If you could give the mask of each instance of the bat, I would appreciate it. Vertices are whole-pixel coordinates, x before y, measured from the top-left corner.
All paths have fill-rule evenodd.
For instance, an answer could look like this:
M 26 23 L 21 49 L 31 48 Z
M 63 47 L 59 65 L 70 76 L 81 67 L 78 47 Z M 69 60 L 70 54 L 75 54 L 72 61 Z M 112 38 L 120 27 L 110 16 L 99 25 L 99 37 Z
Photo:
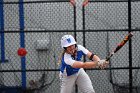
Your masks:
M 112 56 L 123 47 L 126 43 L 126 42 L 130 40 L 133 35 L 131 32 L 129 34 L 125 36 L 123 40 L 119 43 L 113 52 L 111 53 L 110 54 L 107 58 L 106 56 L 106 61 L 109 61 Z

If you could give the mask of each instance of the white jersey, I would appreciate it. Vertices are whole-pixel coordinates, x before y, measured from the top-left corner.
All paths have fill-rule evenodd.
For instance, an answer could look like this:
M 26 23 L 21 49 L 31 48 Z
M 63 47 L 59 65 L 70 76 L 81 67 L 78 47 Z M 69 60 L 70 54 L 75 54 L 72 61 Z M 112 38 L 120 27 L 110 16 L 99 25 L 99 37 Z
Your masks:
M 80 68 L 73 68 L 72 66 L 75 61 L 81 61 L 81 59 L 83 55 L 87 55 L 88 51 L 89 52 L 86 48 L 81 45 L 77 45 L 77 55 L 74 57 L 71 55 L 67 53 L 63 54 L 65 55 L 63 56 L 61 62 L 62 60 L 60 69 L 61 73 L 66 73 L 68 77 L 69 76 L 72 75 L 78 72 Z

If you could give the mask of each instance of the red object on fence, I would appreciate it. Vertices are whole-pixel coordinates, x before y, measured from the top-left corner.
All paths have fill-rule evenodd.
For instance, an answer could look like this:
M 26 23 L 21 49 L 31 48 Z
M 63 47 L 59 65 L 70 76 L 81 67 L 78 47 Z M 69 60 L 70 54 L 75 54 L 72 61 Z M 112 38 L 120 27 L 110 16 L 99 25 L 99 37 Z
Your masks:
M 19 48 L 17 52 L 18 56 L 22 57 L 26 56 L 27 52 L 25 48 Z

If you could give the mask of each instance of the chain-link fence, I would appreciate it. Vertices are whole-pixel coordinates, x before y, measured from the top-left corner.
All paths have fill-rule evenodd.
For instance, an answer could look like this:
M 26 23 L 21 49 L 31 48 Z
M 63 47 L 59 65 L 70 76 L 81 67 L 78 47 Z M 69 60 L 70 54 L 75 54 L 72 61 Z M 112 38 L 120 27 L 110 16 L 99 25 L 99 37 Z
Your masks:
M 60 44 L 60 40 L 62 36 L 66 34 L 70 34 L 74 36 L 79 44 L 83 45 L 89 50 L 98 55 L 100 58 L 105 59 L 106 57 L 128 33 L 128 32 L 132 32 L 134 35 L 132 39 L 120 50 L 111 58 L 109 67 L 103 70 L 99 69 L 85 69 L 91 80 L 96 93 L 140 93 L 140 63 L 139 59 L 140 57 L 139 52 L 140 18 L 140 2 L 137 0 L 128 1 L 128 0 L 121 1 L 117 0 L 90 0 L 86 5 L 82 6 L 82 0 L 77 0 L 75 4 L 69 2 L 69 0 L 11 0 L 0 0 L 0 28 L 1 26 L 0 35 L 0 87 L 0 92 L 3 93 L 60 93 L 59 68 L 57 64 L 58 58 L 62 50 Z M 27 55 L 23 57 L 18 56 L 17 51 L 20 47 L 24 47 L 27 51 Z M 74 86 L 73 93 L 82 93 L 78 88 Z M 83 61 L 88 61 L 88 58 L 83 58 Z

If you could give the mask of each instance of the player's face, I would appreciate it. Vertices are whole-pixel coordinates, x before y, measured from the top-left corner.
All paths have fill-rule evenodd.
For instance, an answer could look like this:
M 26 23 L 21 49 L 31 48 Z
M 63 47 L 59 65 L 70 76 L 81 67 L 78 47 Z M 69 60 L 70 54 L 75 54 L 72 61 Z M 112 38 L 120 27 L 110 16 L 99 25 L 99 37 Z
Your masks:
M 67 48 L 67 53 L 68 53 L 72 55 L 74 54 L 76 49 L 75 46 L 76 45 L 72 45 L 68 47 Z

